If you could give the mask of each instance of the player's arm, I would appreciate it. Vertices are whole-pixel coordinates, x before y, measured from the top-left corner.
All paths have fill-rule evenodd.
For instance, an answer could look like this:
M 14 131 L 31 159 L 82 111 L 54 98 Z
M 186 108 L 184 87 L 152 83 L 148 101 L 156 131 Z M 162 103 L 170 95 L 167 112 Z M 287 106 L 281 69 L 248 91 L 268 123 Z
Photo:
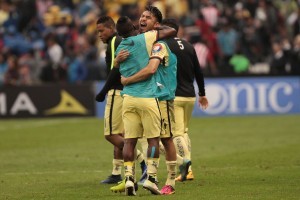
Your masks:
M 96 96 L 95 100 L 99 102 L 103 102 L 105 99 L 105 97 L 107 93 L 110 89 L 113 84 L 120 79 L 120 76 L 119 69 L 114 67 L 110 72 L 106 81 L 102 89 L 101 90 Z
M 199 63 L 198 60 L 195 50 L 194 49 L 193 58 L 193 62 L 195 78 L 198 86 L 199 92 L 199 101 L 198 99 L 199 106 L 200 106 L 204 109 L 205 109 L 209 106 L 208 101 L 205 95 L 205 90 L 204 77 Z
M 129 77 L 121 77 L 121 83 L 124 85 L 126 85 L 141 81 L 142 81 L 148 78 L 154 74 L 157 70 L 158 67 L 160 63 L 167 54 L 166 46 L 163 44 L 158 42 L 154 44 L 152 48 L 152 52 L 148 65 L 135 74 Z
M 103 87 L 100 92 L 96 95 L 95 100 L 99 102 L 103 102 L 107 93 L 115 82 L 119 80 L 120 78 L 119 66 L 120 62 L 124 61 L 129 55 L 128 51 L 124 50 L 121 50 L 117 56 L 117 57 L 113 59 L 113 67 L 110 72 L 106 81 Z
M 156 72 L 159 65 L 161 61 L 158 57 L 153 57 L 151 58 L 150 59 L 148 65 L 135 74 L 129 77 L 121 77 L 121 82 L 124 86 L 127 85 L 137 82 L 139 82 L 145 80 L 151 76 Z
M 113 68 L 119 68 L 121 62 L 125 61 L 128 57 L 130 55 L 128 50 L 124 49 L 120 50 L 120 51 L 115 58 L 113 64 Z
M 161 25 L 163 26 L 160 26 L 156 28 L 154 28 L 158 31 L 157 36 L 157 40 L 165 39 L 166 38 L 175 37 L 176 35 L 176 31 L 175 29 L 165 25 Z

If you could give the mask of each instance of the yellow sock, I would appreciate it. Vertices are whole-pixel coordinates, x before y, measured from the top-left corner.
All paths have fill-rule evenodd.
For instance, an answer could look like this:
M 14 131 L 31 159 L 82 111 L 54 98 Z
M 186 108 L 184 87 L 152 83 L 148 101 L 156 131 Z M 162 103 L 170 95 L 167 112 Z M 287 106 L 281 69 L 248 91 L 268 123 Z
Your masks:
M 113 159 L 113 166 L 112 175 L 120 175 L 121 173 L 122 168 L 124 163 L 124 161 L 120 159 Z
M 142 152 L 140 150 L 136 149 L 136 160 L 139 162 L 137 163 L 141 163 L 144 159 L 144 156 Z
M 177 160 L 176 158 L 177 164 L 178 166 L 182 165 L 184 161 L 184 160 L 180 155 L 176 154 Z
M 171 185 L 174 189 L 175 187 L 175 183 L 176 171 L 177 167 L 176 169 L 177 162 L 175 161 L 166 161 L 167 168 L 168 174 L 167 176 L 166 185 Z
M 188 147 L 189 155 L 189 160 L 191 160 L 191 143 L 190 138 L 188 134 L 189 133 L 184 133 L 184 135 L 183 136 L 185 140 Z M 193 170 L 192 169 L 191 166 L 192 168 L 191 164 L 188 170 L 189 172 Z
M 149 176 L 156 177 L 157 173 L 157 171 L 159 163 L 159 158 L 148 158 L 147 161 L 147 172 Z
M 124 162 L 124 173 L 126 177 L 129 176 L 130 176 L 134 177 L 135 173 L 135 163 L 132 161 L 126 161 L 128 162 Z
M 186 142 L 186 141 L 183 136 L 176 136 L 178 137 L 174 137 L 173 140 L 176 150 L 177 154 L 178 154 L 182 157 L 186 159 L 191 160 L 190 152 L 189 152 L 187 143 Z

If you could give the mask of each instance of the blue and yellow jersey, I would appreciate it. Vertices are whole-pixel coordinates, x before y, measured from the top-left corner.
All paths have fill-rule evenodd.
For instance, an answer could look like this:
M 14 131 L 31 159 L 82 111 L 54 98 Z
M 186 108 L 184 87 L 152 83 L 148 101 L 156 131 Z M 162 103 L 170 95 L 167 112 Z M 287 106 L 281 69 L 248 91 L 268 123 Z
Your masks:
M 159 98 L 159 100 L 173 100 L 175 97 L 175 93 L 177 85 L 177 59 L 176 55 L 171 52 L 167 44 L 161 41 L 157 42 L 153 45 L 152 53 L 150 57 L 152 60 L 152 58 L 156 58 L 160 59 L 160 64 L 157 70 L 157 71 L 158 76 L 156 78 L 156 82 L 161 84 L 167 87 L 169 91 L 169 95 L 165 96 Z
M 142 69 L 147 66 L 152 49 L 153 44 L 157 39 L 157 31 L 150 31 L 139 35 L 126 38 L 122 40 L 116 51 L 116 56 L 121 49 L 129 51 L 129 57 L 125 61 L 120 64 L 120 72 L 122 76 L 127 77 L 131 76 L 138 72 Z M 167 89 L 156 84 L 156 76 L 154 75 L 147 79 L 139 82 L 124 86 L 123 90 L 121 94 L 123 95 L 125 94 L 136 97 L 151 98 L 156 98 L 168 95 L 169 91 Z

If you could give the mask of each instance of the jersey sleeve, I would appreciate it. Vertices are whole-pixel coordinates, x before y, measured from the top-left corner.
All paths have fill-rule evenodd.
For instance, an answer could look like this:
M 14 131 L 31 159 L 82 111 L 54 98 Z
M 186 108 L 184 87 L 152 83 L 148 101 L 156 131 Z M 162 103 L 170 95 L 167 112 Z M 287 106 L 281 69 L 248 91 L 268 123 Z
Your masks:
M 205 88 L 204 77 L 202 72 L 201 67 L 198 60 L 197 55 L 194 49 L 193 51 L 193 60 L 194 70 L 196 82 L 198 86 L 199 92 L 199 96 L 205 96 Z
M 150 59 L 156 58 L 162 61 L 166 58 L 168 57 L 168 53 L 167 48 L 164 43 L 162 43 L 158 42 L 154 44 L 152 50 L 151 54 Z
M 145 35 L 146 43 L 151 43 L 149 44 L 153 45 L 153 43 L 157 41 L 158 37 L 158 31 L 156 30 L 150 30 L 152 31 L 145 32 Z
M 153 44 L 157 41 L 158 37 L 158 31 L 154 30 L 150 31 L 144 33 L 146 46 L 149 57 L 151 54 Z

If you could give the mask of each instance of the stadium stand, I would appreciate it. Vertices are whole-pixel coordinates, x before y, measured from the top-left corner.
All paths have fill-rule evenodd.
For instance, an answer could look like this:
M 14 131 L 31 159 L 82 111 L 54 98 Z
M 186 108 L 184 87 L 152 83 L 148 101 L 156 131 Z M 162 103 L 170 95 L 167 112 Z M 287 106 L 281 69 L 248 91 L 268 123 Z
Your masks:
M 30 85 L 48 82 L 59 82 L 80 83 L 86 81 L 102 80 L 106 78 L 105 63 L 103 53 L 104 46 L 98 42 L 96 30 L 96 21 L 99 15 L 107 14 L 117 20 L 120 15 L 127 15 L 137 23 L 141 12 L 146 4 L 150 3 L 160 8 L 165 17 L 175 17 L 180 23 L 182 28 L 179 36 L 195 43 L 199 55 L 205 55 L 200 58 L 201 63 L 206 63 L 202 67 L 206 76 L 296 75 L 300 75 L 300 0 L 294 0 L 245 0 L 241 1 L 233 0 L 218 1 L 214 0 L 189 1 L 177 0 L 146 1 L 128 0 L 63 0 L 1 0 L 0 5 L 0 85 Z

